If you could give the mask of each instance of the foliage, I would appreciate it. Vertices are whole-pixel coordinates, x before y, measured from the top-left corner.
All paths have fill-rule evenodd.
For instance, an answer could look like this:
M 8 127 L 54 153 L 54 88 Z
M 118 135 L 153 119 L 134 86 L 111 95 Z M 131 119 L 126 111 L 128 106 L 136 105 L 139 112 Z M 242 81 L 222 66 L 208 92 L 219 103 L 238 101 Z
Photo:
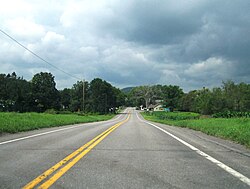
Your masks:
M 59 114 L 59 111 L 57 111 L 54 109 L 49 109 L 47 110 L 43 113 L 50 114 Z
M 114 116 L 114 114 L 104 115 L 93 115 L 79 116 L 75 114 L 68 114 L 64 115 L 60 114 L 56 114 L 52 115 L 53 114 L 37 113 L 25 113 L 1 112 L 0 115 L 0 133 L 14 133 L 23 131 L 27 131 L 37 129 L 65 125 L 81 123 L 100 121 L 102 121 L 110 119 Z
M 52 73 L 42 72 L 34 75 L 31 81 L 27 81 L 22 78 L 17 76 L 15 72 L 11 74 L 0 74 L 0 111 L 9 112 L 13 111 L 20 112 L 44 112 L 48 109 L 50 109 L 74 112 L 79 111 L 86 113 L 90 112 L 103 114 L 115 111 L 119 106 L 142 106 L 147 107 L 151 104 L 156 104 L 160 103 L 171 110 L 187 111 L 199 113 L 205 115 L 210 115 L 222 112 L 250 112 L 250 84 L 242 83 L 236 84 L 232 81 L 223 82 L 221 87 L 211 89 L 205 88 L 188 92 L 184 94 L 182 89 L 178 86 L 168 85 L 163 85 L 141 86 L 131 88 L 125 93 L 114 87 L 109 83 L 103 80 L 96 78 L 90 82 L 84 81 L 84 98 L 83 95 L 83 81 L 78 81 L 71 87 L 58 91 Z
M 69 99 L 68 100 L 68 106 L 64 106 L 64 110 L 66 109 L 73 111 L 80 111 L 80 110 L 85 111 L 88 103 L 89 95 L 89 83 L 85 81 L 84 84 L 84 101 L 83 100 L 83 81 L 77 81 L 77 83 L 75 83 L 71 89 L 63 89 L 65 90 L 63 91 L 67 90 L 68 95 L 67 93 Z M 84 105 L 83 106 L 83 101 L 84 103 Z M 83 109 L 84 107 L 84 110 Z
M 72 94 L 70 93 L 72 92 L 71 89 L 68 89 L 66 88 L 61 91 L 59 91 L 61 99 L 62 110 L 63 109 L 70 109 L 71 101 Z
M 154 85 L 152 86 L 141 86 L 133 88 L 130 92 L 127 97 L 129 102 L 128 104 L 134 106 L 138 106 L 142 105 L 147 108 L 150 104 L 154 104 L 158 103 L 155 101 L 159 100 L 162 101 L 162 102 L 164 106 L 169 108 L 172 110 L 176 108 L 177 108 L 179 99 L 182 97 L 183 93 L 182 89 L 178 86 L 166 85 Z
M 201 114 L 190 112 L 147 112 L 146 115 L 148 114 L 149 115 L 154 116 L 162 120 L 170 119 L 173 120 L 180 120 L 195 119 L 199 119 L 200 115 Z
M 235 112 L 246 112 L 250 111 L 250 84 L 241 83 L 236 85 L 233 81 L 223 82 L 222 88 L 213 88 L 212 90 L 205 88 L 199 90 L 191 91 L 182 97 L 179 102 L 179 110 L 184 111 L 188 111 L 197 112 L 203 114 L 207 114 L 209 115 L 221 112 L 228 112 L 226 111 Z
M 0 74 L 0 111 L 18 111 L 22 112 L 27 111 L 29 110 L 30 90 L 31 86 L 30 85 L 27 81 L 22 78 L 18 77 L 17 76 L 15 72 L 14 72 L 10 75 L 11 74 L 4 75 L 6 74 Z
M 225 111 L 227 112 L 222 112 L 216 113 L 212 115 L 214 118 L 250 118 L 250 112 L 241 112 Z
M 108 113 L 110 108 L 115 107 L 116 101 L 116 97 L 113 89 L 111 84 L 108 83 L 98 78 L 91 81 L 89 90 L 90 96 L 90 102 L 91 108 L 93 111 L 94 112 L 98 112 L 102 114 L 107 113 Z
M 120 91 L 120 89 L 114 87 L 109 83 L 98 78 L 94 79 L 91 83 L 84 81 L 84 99 L 83 96 L 83 81 L 77 81 L 70 89 L 66 88 L 60 91 L 56 90 L 56 84 L 54 77 L 51 73 L 43 72 L 34 75 L 31 81 L 27 81 L 17 76 L 15 72 L 11 74 L 0 74 L 0 111 L 9 112 L 15 111 L 18 112 L 43 112 L 48 111 L 50 114 L 54 111 L 58 112 L 59 110 L 72 112 L 81 111 L 85 113 L 90 113 L 88 112 L 105 114 L 106 113 L 115 112 L 116 108 L 125 104 L 125 94 Z
M 232 140 L 239 143 L 247 146 L 250 147 L 250 119 L 248 118 L 235 118 L 229 119 L 221 118 L 217 118 L 195 119 L 176 120 L 172 119 L 162 119 L 154 115 L 153 115 L 142 113 L 143 116 L 148 120 L 174 126 L 185 127 L 196 130 L 201 131 L 207 134 L 223 138 Z
M 48 109 L 60 109 L 60 98 L 58 90 L 56 88 L 56 84 L 54 80 L 54 76 L 50 73 L 43 72 L 36 74 L 35 74 L 31 81 L 32 93 L 32 100 L 34 100 L 35 110 L 38 112 L 43 112 Z
M 131 90 L 132 97 L 138 101 L 136 102 L 140 102 L 142 98 L 144 100 L 146 108 L 148 107 L 151 100 L 156 97 L 157 91 L 154 90 L 154 86 L 138 86 L 140 87 L 136 87 Z

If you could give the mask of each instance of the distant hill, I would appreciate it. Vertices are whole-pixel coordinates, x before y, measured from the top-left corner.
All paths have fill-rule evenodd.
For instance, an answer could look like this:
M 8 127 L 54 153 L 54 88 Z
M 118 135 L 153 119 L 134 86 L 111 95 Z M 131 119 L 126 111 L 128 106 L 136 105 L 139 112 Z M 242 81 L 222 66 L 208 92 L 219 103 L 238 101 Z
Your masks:
M 128 87 L 121 89 L 121 91 L 125 93 L 129 93 L 134 87 Z

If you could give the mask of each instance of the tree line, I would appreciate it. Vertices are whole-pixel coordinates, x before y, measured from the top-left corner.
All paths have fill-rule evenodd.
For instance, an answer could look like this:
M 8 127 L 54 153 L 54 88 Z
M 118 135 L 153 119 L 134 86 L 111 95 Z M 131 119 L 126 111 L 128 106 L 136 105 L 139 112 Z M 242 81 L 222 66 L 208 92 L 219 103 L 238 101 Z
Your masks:
M 242 83 L 237 84 L 232 81 L 225 81 L 227 82 L 222 82 L 222 86 L 210 89 L 206 88 L 205 87 L 199 90 L 194 90 L 184 94 L 183 90 L 179 86 L 167 85 L 163 85 L 141 86 L 133 88 L 127 95 L 128 100 L 126 101 L 126 105 L 131 106 L 138 106 L 142 105 L 147 108 L 150 104 L 157 104 L 159 102 L 165 107 L 170 109 L 171 111 L 175 110 L 179 111 L 194 112 L 207 115 L 215 114 L 216 113 L 229 111 L 234 112 L 250 112 L 250 84 Z
M 142 106 L 147 107 L 151 104 L 155 104 L 159 103 L 172 111 L 176 110 L 181 111 L 195 112 L 208 115 L 226 111 L 239 112 L 250 112 L 250 84 L 242 83 L 237 84 L 232 81 L 222 82 L 222 86 L 211 89 L 205 88 L 184 93 L 180 87 L 175 85 L 157 85 L 132 87 L 129 91 L 123 92 L 106 81 L 99 78 L 94 79 L 90 82 L 85 81 L 83 85 L 83 81 L 77 81 L 72 87 L 61 90 L 56 89 L 56 84 L 54 77 L 51 73 L 43 72 L 35 74 L 30 82 L 17 76 L 15 72 L 11 74 L 0 74 L 0 111 L 31 112 L 44 112 L 50 109 L 75 112 L 80 111 L 104 114 L 115 110 L 116 107 L 123 106 Z M 83 95 L 83 87 L 84 85 L 84 98 Z
M 45 72 L 38 73 L 34 75 L 31 81 L 27 81 L 22 77 L 18 77 L 14 71 L 12 74 L 0 74 L 0 111 L 30 112 L 44 112 L 47 110 L 51 109 L 63 111 L 80 111 L 104 114 L 115 110 L 115 108 L 124 104 L 125 100 L 125 95 L 120 90 L 109 83 L 99 78 L 94 79 L 90 82 L 84 81 L 84 98 L 83 95 L 83 81 L 78 81 L 70 88 L 66 88 L 62 90 L 58 90 L 56 87 L 56 83 L 52 74 Z
M 242 83 L 237 84 L 232 81 L 228 81 L 226 82 L 222 82 L 222 86 L 211 89 L 205 88 L 199 90 L 195 90 L 183 95 L 179 102 L 179 109 L 183 111 L 188 111 L 197 112 L 203 114 L 212 114 L 229 111 L 234 112 L 250 112 L 250 84 Z

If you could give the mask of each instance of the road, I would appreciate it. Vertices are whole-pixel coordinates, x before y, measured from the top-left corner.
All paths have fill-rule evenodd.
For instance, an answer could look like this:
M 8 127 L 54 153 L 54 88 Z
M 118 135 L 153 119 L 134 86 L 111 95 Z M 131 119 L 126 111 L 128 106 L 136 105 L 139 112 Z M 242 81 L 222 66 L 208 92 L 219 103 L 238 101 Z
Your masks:
M 227 141 L 206 135 L 199 132 L 187 129 L 168 126 L 156 123 L 148 123 L 134 110 L 130 108 L 124 113 L 111 120 L 108 121 L 45 129 L 11 135 L 0 136 L 0 188 L 20 188 L 24 187 L 57 188 L 186 188 L 250 188 L 250 150 L 240 145 Z

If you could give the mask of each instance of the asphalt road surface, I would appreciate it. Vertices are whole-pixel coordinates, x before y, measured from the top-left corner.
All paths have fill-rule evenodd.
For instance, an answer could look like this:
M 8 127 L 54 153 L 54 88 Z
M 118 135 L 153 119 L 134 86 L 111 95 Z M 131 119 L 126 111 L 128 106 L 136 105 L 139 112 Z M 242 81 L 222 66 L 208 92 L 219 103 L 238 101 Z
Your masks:
M 227 141 L 206 135 L 199 132 L 187 129 L 168 126 L 156 123 L 150 123 L 144 120 L 134 109 L 130 108 L 124 113 L 111 120 L 108 121 L 45 129 L 11 135 L 5 135 L 0 137 L 0 188 L 111 188 L 195 188 L 199 189 L 204 188 L 250 188 L 250 150 L 240 145 Z

